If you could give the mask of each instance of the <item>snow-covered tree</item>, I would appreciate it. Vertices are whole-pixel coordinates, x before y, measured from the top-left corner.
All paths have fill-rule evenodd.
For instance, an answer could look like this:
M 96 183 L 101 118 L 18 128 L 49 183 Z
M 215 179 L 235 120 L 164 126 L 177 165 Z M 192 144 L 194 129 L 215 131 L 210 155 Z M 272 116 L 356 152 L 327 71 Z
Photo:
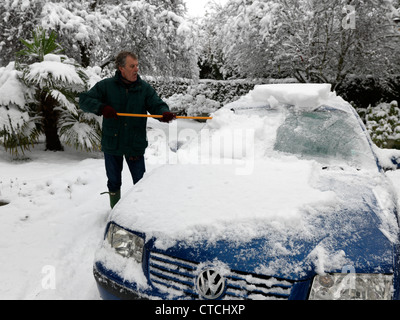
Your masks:
M 84 67 L 99 65 L 103 66 L 110 62 L 121 50 L 129 50 L 137 53 L 140 58 L 142 73 L 152 75 L 167 75 L 183 77 L 198 77 L 197 58 L 191 33 L 193 28 L 183 17 L 185 6 L 183 0 L 156 1 L 140 0 L 115 0 L 111 1 L 97 0 L 84 1 L 76 0 L 6 0 L 0 2 L 0 50 L 5 53 L 0 59 L 0 64 L 4 65 L 13 60 L 13 54 L 20 49 L 19 38 L 26 38 L 34 26 L 42 26 L 45 30 L 56 31 L 67 56 L 73 58 Z
M 20 39 L 26 39 L 30 37 L 32 31 L 36 26 L 38 21 L 37 18 L 41 15 L 43 0 L 1 0 L 0 5 L 0 66 L 4 66 L 15 59 L 15 53 L 23 48 L 19 40 Z
M 4 145 L 6 149 L 15 154 L 25 150 L 37 139 L 38 133 L 36 130 L 35 124 L 31 117 L 32 113 L 28 104 L 27 97 L 31 96 L 33 92 L 23 84 L 20 80 L 22 72 L 15 69 L 15 62 L 11 62 L 5 67 L 0 68 L 0 143 Z
M 327 81 L 339 84 L 349 73 L 366 74 L 378 74 L 399 72 L 399 34 L 393 24 L 394 1 L 390 0 L 263 0 L 230 0 L 223 9 L 224 15 L 215 15 L 214 19 L 221 20 L 214 23 L 220 31 L 216 30 L 213 41 L 221 43 L 223 67 L 221 69 L 226 76 L 247 77 L 284 77 L 290 75 L 297 77 L 301 82 L 314 81 Z
M 224 78 L 223 72 L 224 64 L 223 46 L 224 42 L 220 40 L 224 37 L 223 31 L 227 16 L 226 12 L 220 4 L 213 2 L 209 2 L 210 7 L 205 16 L 201 19 L 195 19 L 192 23 L 196 25 L 196 35 L 198 46 L 198 51 L 200 71 L 200 78 L 220 80 Z
M 44 134 L 46 141 L 46 149 L 55 151 L 64 149 L 61 143 L 61 139 L 67 143 L 87 150 L 98 149 L 100 125 L 95 115 L 85 115 L 78 109 L 77 94 L 87 89 L 87 82 L 88 78 L 84 70 L 72 59 L 60 54 L 61 48 L 56 41 L 56 35 L 54 31 L 48 35 L 44 29 L 37 29 L 33 34 L 32 40 L 22 40 L 25 48 L 18 53 L 19 58 L 16 63 L 11 63 L 0 71 L 0 90 L 2 97 L 0 104 L 0 135 L 3 140 L 3 144 L 14 153 L 18 153 L 19 147 L 23 150 L 27 148 L 38 139 L 39 135 Z M 11 86 L 16 88 L 7 92 Z
M 125 19 L 119 19 L 112 6 L 106 14 L 103 10 L 109 9 L 109 5 L 98 6 L 96 1 L 63 1 L 59 2 L 44 2 L 39 19 L 42 27 L 48 30 L 56 30 L 59 35 L 61 44 L 65 48 L 67 56 L 74 57 L 84 67 L 88 66 L 98 58 L 102 58 L 97 49 L 100 46 L 107 46 L 108 34 L 116 28 L 124 29 L 125 23 Z
M 120 17 L 126 20 L 125 27 L 123 30 L 117 29 L 112 33 L 111 50 L 108 52 L 113 55 L 117 53 L 120 49 L 126 49 L 134 52 L 138 55 L 140 64 L 141 72 L 147 75 L 163 75 L 192 78 L 198 77 L 197 62 L 197 58 L 192 35 L 192 25 L 181 16 L 183 5 L 183 0 L 161 2 L 157 2 L 157 6 L 150 1 L 140 1 L 123 1 L 119 9 Z M 178 12 L 171 11 L 173 8 Z

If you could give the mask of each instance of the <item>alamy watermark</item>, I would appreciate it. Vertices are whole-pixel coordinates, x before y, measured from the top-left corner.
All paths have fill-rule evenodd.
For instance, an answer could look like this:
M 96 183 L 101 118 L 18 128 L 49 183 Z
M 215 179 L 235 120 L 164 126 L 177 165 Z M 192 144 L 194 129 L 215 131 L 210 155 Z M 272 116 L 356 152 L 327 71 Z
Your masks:
M 347 290 L 353 291 L 356 290 L 356 274 L 355 267 L 351 265 L 347 265 L 343 267 L 341 272 L 342 274 L 346 274 L 343 279 L 342 284 L 343 286 L 347 288 Z
M 342 26 L 344 30 L 352 29 L 352 30 L 356 29 L 356 11 L 355 6 L 349 5 L 345 5 L 342 10 L 342 13 L 346 15 L 345 16 L 342 20 Z
M 55 290 L 56 288 L 56 268 L 52 265 L 46 265 L 42 267 L 42 273 L 44 276 L 42 277 L 41 284 L 42 288 L 46 290 Z
M 186 128 L 178 131 L 177 122 L 172 122 L 168 128 L 168 133 L 160 129 L 155 129 L 148 132 L 148 136 L 149 144 L 157 149 L 157 157 L 148 157 L 147 162 L 151 164 L 184 164 L 217 165 L 221 164 L 228 165 L 235 165 L 235 174 L 240 175 L 249 175 L 253 173 L 255 156 L 255 130 L 250 128 L 242 129 L 223 130 L 203 129 L 199 132 L 193 129 Z M 187 142 L 188 146 L 183 147 Z

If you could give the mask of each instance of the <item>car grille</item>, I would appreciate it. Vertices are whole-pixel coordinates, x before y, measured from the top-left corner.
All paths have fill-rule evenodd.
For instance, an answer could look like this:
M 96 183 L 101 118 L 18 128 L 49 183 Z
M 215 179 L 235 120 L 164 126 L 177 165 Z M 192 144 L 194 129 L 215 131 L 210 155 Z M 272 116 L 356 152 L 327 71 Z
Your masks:
M 151 252 L 149 263 L 149 275 L 151 283 L 162 292 L 167 292 L 174 297 L 185 299 L 194 299 L 199 298 L 196 288 L 196 281 L 199 270 L 199 264 L 185 260 L 158 253 Z M 277 299 L 288 299 L 294 282 L 266 276 L 253 274 L 232 270 L 223 276 L 226 278 L 226 291 L 223 299 L 247 299 L 254 300 Z

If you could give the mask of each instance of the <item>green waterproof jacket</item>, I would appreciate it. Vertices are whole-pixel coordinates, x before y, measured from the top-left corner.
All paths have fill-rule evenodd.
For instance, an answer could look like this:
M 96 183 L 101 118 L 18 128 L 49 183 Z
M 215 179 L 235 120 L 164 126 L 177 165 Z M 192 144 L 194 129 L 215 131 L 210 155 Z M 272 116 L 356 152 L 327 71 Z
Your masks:
M 102 80 L 87 92 L 81 94 L 79 99 L 80 107 L 84 112 L 89 112 L 100 115 L 103 107 L 108 105 L 114 108 L 117 113 L 153 114 L 160 115 L 169 110 L 168 105 L 163 101 L 159 97 L 152 87 L 138 76 L 138 80 L 130 85 L 126 85 L 121 79 L 121 74 L 118 70 L 114 77 Z M 147 118 L 140 117 L 125 117 L 119 116 L 118 119 L 109 119 L 103 118 L 102 131 L 102 139 L 101 143 L 103 152 L 114 155 L 139 156 L 143 155 L 148 144 L 146 134 Z

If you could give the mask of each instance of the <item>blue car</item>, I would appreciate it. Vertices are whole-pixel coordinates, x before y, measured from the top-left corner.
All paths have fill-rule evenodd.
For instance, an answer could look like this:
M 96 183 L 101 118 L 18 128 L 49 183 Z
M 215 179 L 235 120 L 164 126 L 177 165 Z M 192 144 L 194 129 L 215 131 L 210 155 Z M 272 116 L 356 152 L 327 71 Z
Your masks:
M 362 122 L 352 106 L 330 90 L 330 85 L 282 84 L 257 86 L 249 94 L 217 111 L 198 134 L 187 131 L 176 139 L 185 142 L 166 163 L 148 173 L 113 209 L 106 227 L 104 239 L 95 256 L 94 274 L 102 299 L 189 299 L 212 300 L 226 299 L 331 300 L 383 300 L 400 299 L 398 202 L 393 186 L 386 176 L 383 163 Z M 397 159 L 392 158 L 393 165 L 397 165 Z

